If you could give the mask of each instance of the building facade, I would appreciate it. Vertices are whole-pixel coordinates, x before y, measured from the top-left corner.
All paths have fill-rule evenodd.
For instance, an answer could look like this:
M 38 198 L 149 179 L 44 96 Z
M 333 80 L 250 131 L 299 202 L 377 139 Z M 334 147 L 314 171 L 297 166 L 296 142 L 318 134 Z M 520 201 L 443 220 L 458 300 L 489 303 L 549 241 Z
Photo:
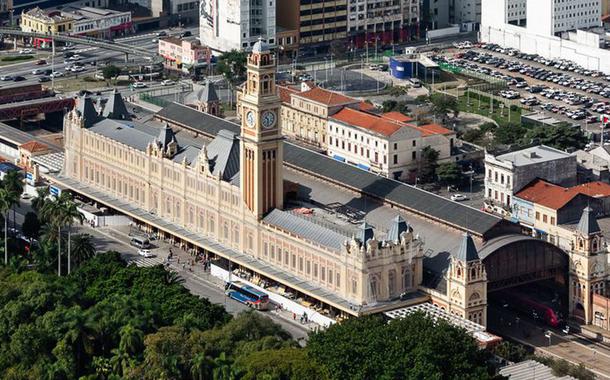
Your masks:
M 346 40 L 347 36 L 348 0 L 301 0 L 299 3 L 299 36 L 301 45 L 308 45 L 312 48 L 320 47 L 321 49 L 328 48 L 332 41 L 339 40 Z
M 403 219 L 399 217 L 388 223 L 389 232 L 382 238 L 377 238 L 372 226 L 363 223 L 356 235 L 349 236 L 313 222 L 297 213 L 283 210 L 283 142 L 280 129 L 281 105 L 275 86 L 275 61 L 266 44 L 258 43 L 248 59 L 248 78 L 242 101 L 241 138 L 224 130 L 211 142 L 200 147 L 183 143 L 167 125 L 160 127 L 158 136 L 151 135 L 131 121 L 131 128 L 125 128 L 122 120 L 98 116 L 90 98 L 80 99 L 76 108 L 65 116 L 65 159 L 63 176 L 81 184 L 83 188 L 92 188 L 121 200 L 205 239 L 211 244 L 198 248 L 218 252 L 217 246 L 255 258 L 271 271 L 281 271 L 309 284 L 306 292 L 346 313 L 367 312 L 392 306 L 389 302 L 403 293 L 414 292 L 421 281 L 422 243 Z M 107 111 L 107 116 L 120 113 Z
M 556 184 L 567 186 L 576 185 L 577 171 L 576 157 L 562 151 L 542 145 L 495 156 L 489 153 L 485 154 L 485 200 L 490 205 L 495 205 L 508 210 L 514 193 L 520 190 L 536 178 L 540 178 Z
M 122 12 L 105 9 L 101 9 L 90 7 L 78 7 L 69 6 L 54 10 L 43 10 L 38 7 L 22 13 L 20 26 L 22 31 L 49 34 L 67 33 L 106 39 L 125 34 L 132 31 L 133 27 L 131 19 L 131 12 Z
M 159 38 L 158 45 L 158 54 L 164 58 L 164 64 L 166 68 L 171 69 L 189 72 L 189 70 L 208 65 L 211 61 L 212 53 L 208 47 L 202 46 L 199 40 L 193 39 L 184 39 L 173 37 Z
M 601 13 L 602 9 L 601 0 L 529 0 L 526 7 L 527 19 L 536 20 L 536 23 L 529 23 L 528 28 L 531 32 L 545 36 L 552 36 L 559 35 L 564 32 L 601 26 Z
M 434 124 L 428 125 L 418 125 L 411 123 L 412 119 L 399 113 L 395 112 L 377 115 L 346 107 L 329 118 L 327 135 L 328 139 L 327 155 L 393 179 L 415 182 L 422 158 L 422 150 L 426 147 L 430 147 L 439 153 L 439 163 L 450 159 L 455 141 L 457 140 L 455 132 Z
M 214 50 L 223 51 L 249 49 L 261 38 L 270 44 L 274 45 L 276 36 L 276 0 L 202 0 L 199 5 L 200 15 L 200 39 L 202 43 Z
M 349 2 L 348 15 L 348 33 L 352 46 L 359 48 L 369 45 L 385 46 L 397 42 L 407 41 L 419 35 L 420 15 L 420 4 L 418 0 L 402 0 L 390 2 L 385 0 L 360 0 Z

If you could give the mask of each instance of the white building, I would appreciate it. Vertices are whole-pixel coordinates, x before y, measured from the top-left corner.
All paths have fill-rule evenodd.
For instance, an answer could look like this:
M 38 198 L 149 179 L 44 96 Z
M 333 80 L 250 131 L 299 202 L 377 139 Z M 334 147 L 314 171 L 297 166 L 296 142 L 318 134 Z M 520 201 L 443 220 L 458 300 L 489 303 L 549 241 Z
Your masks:
M 396 112 L 377 115 L 346 107 L 330 117 L 328 121 L 328 155 L 336 159 L 391 178 L 411 181 L 415 181 L 421 160 L 421 152 L 427 145 L 439 152 L 439 161 L 450 159 L 453 146 L 456 139 L 455 132 L 435 124 L 417 126 L 409 123 L 412 119 Z
M 485 157 L 485 197 L 489 204 L 496 205 L 501 207 L 508 208 L 515 193 L 537 178 L 543 179 L 558 185 L 567 186 L 572 186 L 576 184 L 577 172 L 576 156 L 567 153 L 551 147 L 541 145 L 496 156 L 487 153 Z
M 536 21 L 528 24 L 528 28 L 531 32 L 542 35 L 559 35 L 564 32 L 601 26 L 601 0 L 529 0 L 527 3 L 527 18 Z
M 276 0 L 200 0 L 200 37 L 202 44 L 218 51 L 228 51 L 234 49 L 249 49 L 261 37 L 271 45 L 275 45 L 276 25 Z
M 455 24 L 476 24 L 480 23 L 481 19 L 481 0 L 452 0 L 453 8 L 453 14 L 450 13 L 450 20 Z

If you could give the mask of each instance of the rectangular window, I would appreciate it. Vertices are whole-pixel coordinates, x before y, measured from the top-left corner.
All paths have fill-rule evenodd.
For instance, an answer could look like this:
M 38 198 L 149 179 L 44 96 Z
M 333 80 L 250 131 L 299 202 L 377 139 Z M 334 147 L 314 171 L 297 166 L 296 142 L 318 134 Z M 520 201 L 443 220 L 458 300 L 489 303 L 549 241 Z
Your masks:
M 307 261 L 306 264 L 306 274 L 310 275 L 309 274 L 311 273 L 311 263 L 308 259 Z
M 318 264 L 316 263 L 314 263 L 313 268 L 313 274 L 314 278 L 317 278 L 318 276 Z
M 284 257 L 284 263 L 285 265 L 289 265 L 289 254 L 288 250 L 283 251 L 285 252 Z
M 296 255 L 294 254 L 292 254 L 292 262 L 291 264 L 292 268 L 296 268 Z
M 320 277 L 322 281 L 325 281 L 326 279 L 326 268 L 323 266 L 321 266 L 320 271 Z
M 299 271 L 302 272 L 303 270 L 303 258 L 301 257 L 299 257 Z
M 546 223 L 547 223 L 547 215 L 545 214 L 543 214 L 543 222 Z
M 412 160 L 416 160 L 416 151 L 413 151 L 412 154 Z
M 340 287 L 340 274 L 338 271 L 336 274 L 336 286 L 339 287 Z
M 334 271 L 330 270 L 328 272 L 328 280 L 331 285 L 333 282 L 333 272 Z
M 535 214 L 535 219 L 538 220 L 540 220 L 540 214 L 537 210 Z
M 394 154 L 396 155 L 393 155 L 393 164 L 397 164 L 398 162 L 398 155 Z
M 557 224 L 555 222 L 555 217 L 551 216 L 550 220 L 552 225 L 553 225 Z

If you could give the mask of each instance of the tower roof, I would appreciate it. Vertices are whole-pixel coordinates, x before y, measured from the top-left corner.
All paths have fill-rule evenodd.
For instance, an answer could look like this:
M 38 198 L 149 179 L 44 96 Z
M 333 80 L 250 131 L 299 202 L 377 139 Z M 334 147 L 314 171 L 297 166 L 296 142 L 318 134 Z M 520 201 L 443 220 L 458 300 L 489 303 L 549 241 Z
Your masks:
M 98 121 L 99 117 L 96 110 L 92 99 L 88 95 L 84 95 L 78 98 L 76 106 L 76 110 L 80 115 L 84 119 L 85 127 L 90 127 Z
M 269 52 L 270 50 L 270 48 L 268 44 L 261 39 L 263 38 L 259 38 L 259 40 L 253 45 L 252 52 L 255 53 Z
M 374 238 L 374 234 L 373 227 L 369 224 L 367 222 L 363 222 L 360 226 L 356 237 L 362 244 L 366 244 L 367 241 Z
M 402 216 L 398 215 L 392 220 L 392 222 L 388 233 L 387 240 L 392 241 L 400 241 L 400 235 L 404 232 L 408 231 L 409 227 L 407 223 Z
M 479 259 L 479 256 L 476 247 L 472 238 L 470 234 L 466 233 L 463 235 L 463 239 L 457 252 L 454 256 L 459 260 L 466 262 L 474 261 Z
M 176 138 L 174 132 L 169 126 L 166 122 L 161 129 L 158 137 L 158 141 L 161 143 L 163 148 L 165 148 L 172 142 L 176 142 Z
M 589 205 L 583 211 L 579 222 L 577 226 L 577 230 L 584 235 L 591 235 L 597 233 L 601 231 L 601 229 L 593 212 L 593 210 Z
M 121 95 L 115 88 L 111 95 L 107 100 L 102 112 L 102 116 L 113 119 L 122 120 L 128 120 L 132 118 L 129 113 Z

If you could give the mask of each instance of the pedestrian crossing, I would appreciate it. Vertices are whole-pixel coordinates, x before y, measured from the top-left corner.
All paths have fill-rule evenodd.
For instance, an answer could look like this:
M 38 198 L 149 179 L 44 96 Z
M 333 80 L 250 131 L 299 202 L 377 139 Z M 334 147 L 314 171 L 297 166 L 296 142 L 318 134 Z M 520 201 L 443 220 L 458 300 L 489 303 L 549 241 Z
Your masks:
M 163 263 L 163 259 L 161 257 L 157 256 L 148 258 L 141 256 L 138 256 L 128 259 L 128 263 L 134 263 L 136 266 L 141 267 L 150 267 L 161 264 Z

